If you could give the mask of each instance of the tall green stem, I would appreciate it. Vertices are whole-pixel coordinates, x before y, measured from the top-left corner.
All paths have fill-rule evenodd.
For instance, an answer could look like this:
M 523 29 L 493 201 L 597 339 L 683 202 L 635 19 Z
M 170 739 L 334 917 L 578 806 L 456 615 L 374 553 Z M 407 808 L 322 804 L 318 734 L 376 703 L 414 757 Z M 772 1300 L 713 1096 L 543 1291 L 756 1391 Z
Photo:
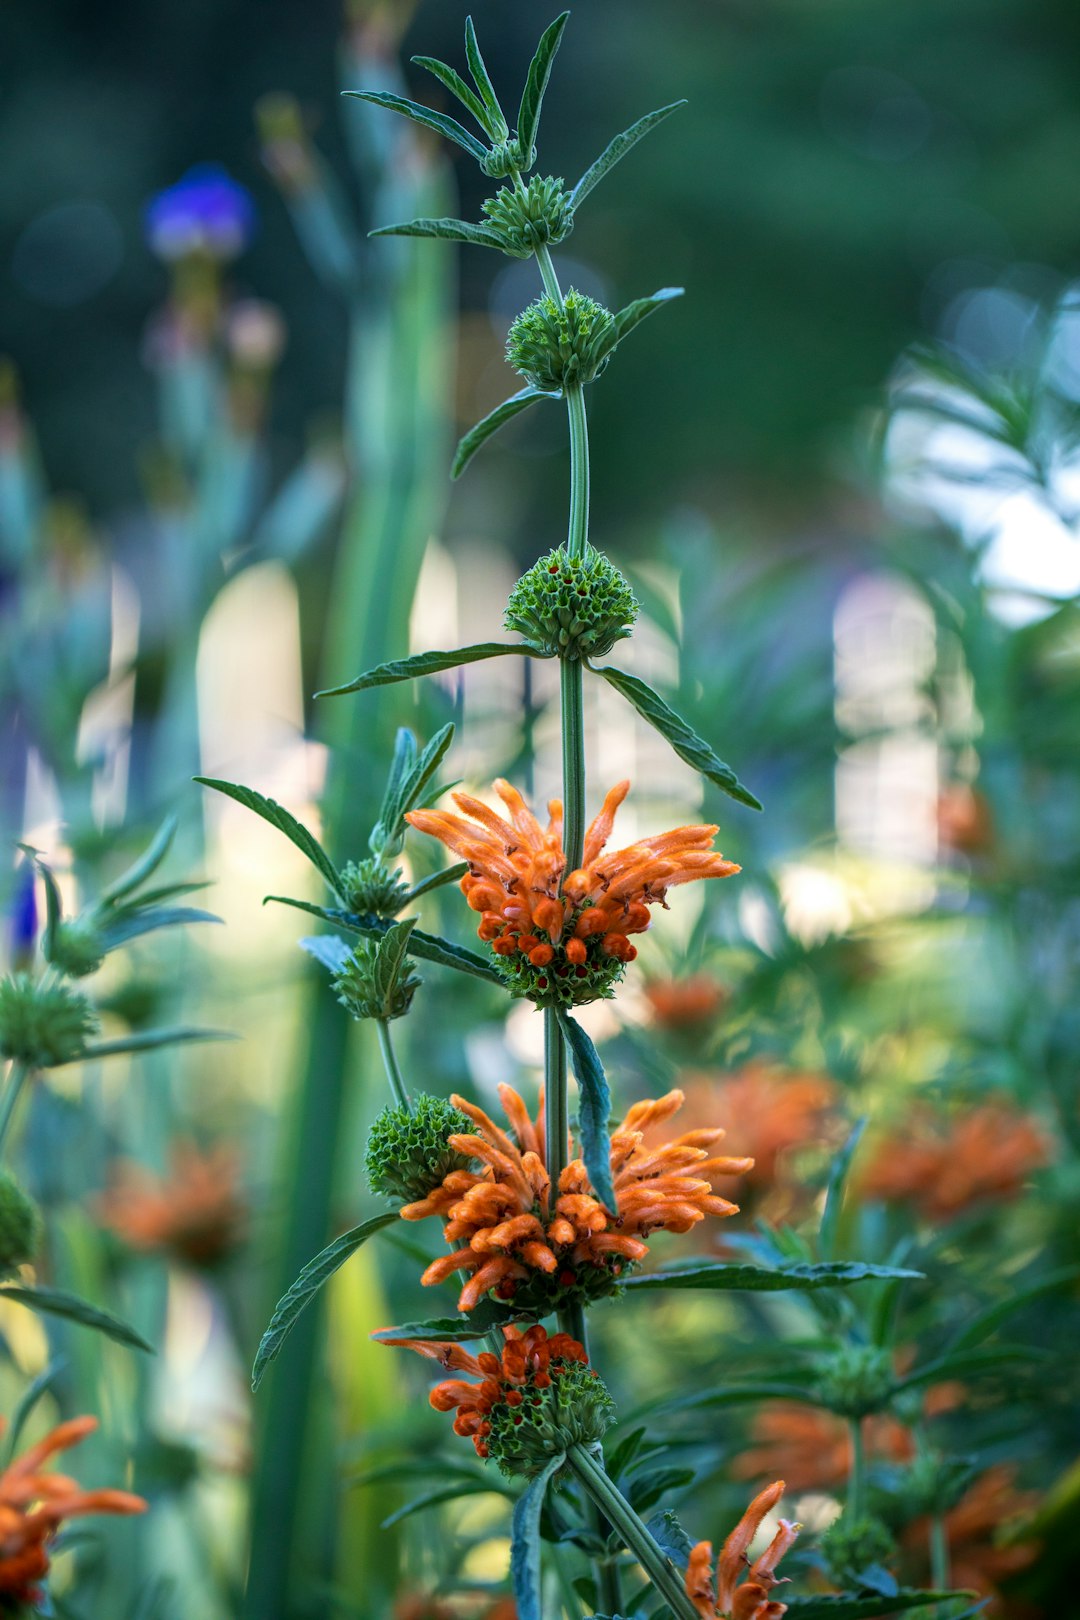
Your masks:
M 939 1512 L 931 1518 L 929 1541 L 932 1586 L 939 1590 L 947 1590 L 950 1583 L 950 1558 L 947 1531 L 943 1517 Z
M 388 1021 L 384 1019 L 375 1019 L 380 1047 L 388 1080 L 396 1104 L 408 1113 L 412 1113 L 412 1104 L 406 1089 L 393 1045 Z
M 697 1613 L 686 1594 L 680 1575 L 637 1514 L 610 1479 L 594 1456 L 582 1446 L 575 1444 L 568 1451 L 567 1460 L 595 1504 L 623 1539 L 627 1547 L 644 1569 L 657 1592 L 678 1620 L 698 1620 Z
M 30 1064 L 22 1060 L 15 1060 L 11 1066 L 3 1093 L 0 1097 L 0 1152 L 2 1150 L 8 1134 L 19 1098 L 33 1071 Z
M 864 1509 L 865 1456 L 861 1418 L 851 1418 L 849 1424 L 852 1457 L 847 1496 L 847 1512 L 852 1521 L 862 1517 Z
M 566 1164 L 569 1126 L 567 1079 L 567 1057 L 564 1039 L 554 1009 L 549 1008 L 544 1011 L 546 1165 L 551 1183 L 550 1199 L 553 1206 L 558 1194 L 559 1179 Z

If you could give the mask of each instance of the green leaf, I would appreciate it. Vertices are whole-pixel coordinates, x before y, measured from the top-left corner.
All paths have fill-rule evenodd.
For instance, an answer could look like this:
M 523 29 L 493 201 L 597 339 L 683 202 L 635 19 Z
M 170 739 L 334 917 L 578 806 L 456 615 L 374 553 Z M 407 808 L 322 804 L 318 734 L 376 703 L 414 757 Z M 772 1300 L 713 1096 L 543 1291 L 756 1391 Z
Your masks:
M 399 112 L 413 121 L 438 133 L 462 147 L 481 163 L 485 157 L 486 149 L 480 141 L 455 120 L 413 101 L 389 92 L 363 91 L 344 91 L 344 95 Z
M 252 1389 L 257 1389 L 268 1367 L 278 1354 L 301 1314 L 320 1289 L 367 1239 L 399 1218 L 396 1210 L 370 1219 L 338 1237 L 306 1265 L 278 1304 L 259 1345 L 252 1372 Z
M 533 647 L 523 644 L 481 643 L 449 651 L 430 651 L 399 660 L 389 661 L 361 674 L 349 683 L 316 693 L 317 697 L 341 695 L 415 678 L 452 668 L 504 655 L 539 656 Z
M 51 868 L 29 845 L 19 845 L 23 850 L 30 855 L 41 875 L 45 887 L 46 903 L 46 924 L 42 941 L 42 949 L 46 960 L 52 963 L 54 959 L 54 950 L 56 934 L 63 918 L 63 907 L 61 894 L 54 874 Z
M 678 1567 L 685 1570 L 693 1544 L 690 1537 L 673 1510 L 668 1509 L 653 1515 L 647 1523 L 647 1529 L 665 1554 Z
M 112 950 L 138 937 L 163 928 L 203 922 L 219 924 L 223 921 L 220 917 L 202 909 L 190 907 L 160 907 L 133 906 L 122 908 L 103 926 L 100 937 L 106 950 Z
M 542 35 L 528 73 L 519 108 L 516 133 L 525 168 L 531 167 L 530 155 L 536 143 L 536 135 L 544 95 L 549 81 L 551 69 L 569 14 L 568 10 L 554 20 Z
M 466 1315 L 431 1319 L 390 1327 L 373 1332 L 370 1336 L 376 1343 L 402 1339 L 413 1339 L 425 1341 L 465 1342 L 484 1337 L 487 1333 L 524 1318 L 523 1314 L 497 1302 L 486 1299 Z
M 159 867 L 170 847 L 178 827 L 178 818 L 169 815 L 142 856 L 110 886 L 103 891 L 101 898 L 102 903 L 109 903 L 124 898 L 140 886 Z
M 320 873 L 333 893 L 341 895 L 340 881 L 335 867 L 311 832 L 284 808 L 271 799 L 250 788 L 218 779 L 196 776 L 194 780 L 221 793 L 253 811 L 280 831 L 304 854 Z
M 649 1410 L 655 1413 L 671 1414 L 703 1408 L 723 1408 L 742 1405 L 756 1400 L 785 1400 L 807 1405 L 821 1405 L 810 1388 L 777 1382 L 762 1382 L 723 1386 L 649 1404 Z
M 1043 1296 L 1054 1292 L 1080 1275 L 1080 1266 L 1067 1266 L 1055 1269 L 1024 1289 L 1020 1289 L 978 1313 L 950 1343 L 947 1353 L 951 1355 L 975 1347 L 1013 1313 Z
M 410 939 L 409 950 L 411 955 L 449 967 L 505 988 L 505 983 L 493 962 L 464 947 L 457 945 L 438 936 L 414 929 Z
M 402 919 L 391 924 L 379 940 L 376 949 L 374 969 L 374 986 L 379 996 L 387 1017 L 392 1016 L 391 1009 L 395 990 L 404 967 L 409 949 L 410 937 L 416 926 L 416 919 Z
M 487 1494 L 506 1494 L 492 1478 L 479 1481 L 464 1482 L 430 1491 L 397 1509 L 380 1522 L 380 1528 L 385 1530 L 423 1510 L 465 1496 Z
M 618 1206 L 611 1174 L 609 1122 L 611 1110 L 611 1097 L 604 1070 L 592 1040 L 572 1016 L 561 1008 L 556 1008 L 556 1019 L 570 1050 L 574 1072 L 579 1086 L 578 1122 L 583 1157 L 594 1193 L 611 1214 L 617 1213 Z
M 429 893 L 449 883 L 459 881 L 469 869 L 469 862 L 463 861 L 443 869 L 420 882 L 410 889 L 407 903 L 412 904 Z
M 818 1250 L 825 1260 L 830 1260 L 836 1253 L 840 1222 L 848 1177 L 853 1159 L 867 1124 L 865 1117 L 856 1121 L 844 1145 L 834 1157 L 828 1180 L 826 1195 L 818 1236 Z
M 372 230 L 368 234 L 372 237 L 398 236 L 441 239 L 461 242 L 493 249 L 500 252 L 505 250 L 505 243 L 499 232 L 492 227 L 453 218 L 419 218 L 412 221 L 392 224 Z
M 470 429 L 462 438 L 457 447 L 451 469 L 451 479 L 459 478 L 475 454 L 495 432 L 537 400 L 556 398 L 560 396 L 529 386 L 504 401 Z
M 273 903 L 283 904 L 303 911 L 339 926 L 368 937 L 377 936 L 383 931 L 382 926 L 374 922 L 368 924 L 354 914 L 344 910 L 320 906 L 316 904 L 291 897 L 274 895 L 266 895 L 262 904 Z
M 456 97 L 491 138 L 498 141 L 502 134 L 492 120 L 490 110 L 452 67 L 437 59 L 424 55 L 415 55 L 410 59 L 413 63 L 426 69 Z
M 761 802 L 740 783 L 735 774 L 654 690 L 639 678 L 608 664 L 595 670 L 628 700 L 641 716 L 663 735 L 680 758 L 733 798 L 753 809 L 762 810 Z
M 404 814 L 416 806 L 436 774 L 453 740 L 456 727 L 451 723 L 444 726 L 432 737 L 420 756 L 410 762 L 407 769 L 392 771 L 378 821 L 369 838 L 369 846 L 374 854 L 388 854 L 399 850 L 405 827 Z
M 0 1451 L 0 1463 L 5 1469 L 16 1452 L 23 1428 L 34 1407 L 67 1364 L 66 1357 L 58 1357 L 52 1361 L 37 1375 L 20 1396 L 4 1434 Z
M 0 1297 L 6 1297 L 37 1312 L 56 1316 L 93 1329 L 120 1343 L 154 1354 L 154 1347 L 129 1325 L 110 1313 L 89 1304 L 78 1297 L 63 1291 L 42 1287 L 8 1283 L 2 1283 L 0 1287 Z
M 70 1062 L 96 1059 L 108 1056 L 152 1050 L 169 1045 L 200 1041 L 230 1041 L 238 1038 L 233 1032 L 182 1026 L 135 1032 L 129 1035 L 99 1042 L 85 1046 Z
M 468 67 L 491 119 L 492 132 L 497 140 L 505 140 L 510 132 L 478 45 L 472 18 L 468 16 L 465 23 L 465 48 Z
M 613 139 L 577 182 L 570 195 L 571 206 L 575 209 L 601 180 L 632 148 L 640 139 L 668 117 L 673 111 L 687 103 L 684 98 L 645 115 Z
M 297 942 L 298 946 L 317 961 L 333 975 L 337 975 L 343 971 L 351 958 L 351 950 L 338 936 L 330 935 L 301 937 Z
M 797 1620 L 869 1620 L 953 1599 L 971 1597 L 977 1595 L 968 1591 L 949 1592 L 901 1589 L 891 1596 L 879 1595 L 854 1596 L 830 1595 L 788 1600 L 787 1614 Z
M 615 327 L 615 342 L 619 343 L 642 321 L 653 312 L 679 297 L 683 296 L 684 288 L 663 288 L 654 294 L 634 301 L 614 315 Z
M 877 1279 L 920 1280 L 924 1274 L 920 1272 L 858 1262 L 842 1262 L 784 1265 L 772 1268 L 737 1262 L 699 1261 L 627 1277 L 624 1284 L 628 1289 L 647 1290 L 660 1288 L 759 1291 L 811 1291 L 823 1288 L 848 1286 L 861 1281 Z
M 933 1382 L 968 1378 L 1026 1362 L 1049 1359 L 1050 1352 L 1040 1347 L 1032 1346 L 985 1346 L 953 1354 L 948 1354 L 929 1362 L 898 1379 L 893 1387 L 896 1393 Z
M 552 1458 L 528 1486 L 515 1505 L 512 1520 L 511 1549 L 511 1579 L 519 1620 L 543 1620 L 541 1582 L 540 1522 L 543 1503 L 549 1484 L 565 1462 L 564 1454 Z

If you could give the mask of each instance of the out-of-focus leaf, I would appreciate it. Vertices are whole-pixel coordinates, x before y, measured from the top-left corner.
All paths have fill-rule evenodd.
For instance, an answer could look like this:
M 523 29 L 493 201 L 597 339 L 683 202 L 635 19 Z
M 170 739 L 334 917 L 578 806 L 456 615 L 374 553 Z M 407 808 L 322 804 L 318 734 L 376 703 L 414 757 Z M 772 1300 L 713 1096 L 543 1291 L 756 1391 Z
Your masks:
M 455 142 L 480 162 L 486 155 L 486 149 L 480 141 L 455 120 L 413 101 L 389 92 L 367 91 L 344 91 L 344 95 L 393 110 Z
M 302 852 L 321 874 L 333 893 L 340 894 L 340 882 L 336 868 L 309 830 L 280 804 L 250 788 L 218 779 L 196 776 L 194 780 L 223 794 L 256 813 L 284 834 Z
M 182 1026 L 134 1032 L 126 1036 L 105 1040 L 85 1046 L 70 1062 L 88 1061 L 114 1055 L 152 1050 L 167 1046 L 202 1041 L 230 1041 L 238 1038 L 233 1032 Z
M 753 809 L 762 810 L 762 804 L 739 780 L 733 771 L 651 687 L 636 677 L 609 664 L 595 670 L 628 700 L 641 716 L 665 737 L 678 757 L 707 778 L 731 797 Z
M 969 1378 L 1011 1366 L 1050 1358 L 1051 1352 L 1036 1346 L 988 1346 L 946 1355 L 927 1363 L 898 1379 L 894 1387 L 896 1393 L 932 1382 Z
M 571 206 L 575 209 L 601 180 L 632 148 L 640 139 L 668 117 L 673 111 L 687 103 L 684 98 L 645 115 L 614 138 L 581 177 L 570 194 Z
M 627 1492 L 631 1504 L 640 1515 L 655 1505 L 668 1490 L 676 1490 L 693 1482 L 697 1476 L 694 1469 L 670 1467 L 665 1467 L 635 1476 L 630 1483 Z
M 103 891 L 101 898 L 103 903 L 115 902 L 126 897 L 139 887 L 159 867 L 170 847 L 178 827 L 178 818 L 169 815 L 142 856 L 124 873 Z
M 963 1599 L 976 1595 L 969 1591 L 930 1591 L 901 1589 L 891 1596 L 879 1595 L 858 1596 L 832 1595 L 789 1599 L 787 1614 L 798 1620 L 869 1620 L 950 1600 Z
M 618 1207 L 611 1173 L 609 1124 L 611 1109 L 611 1096 L 603 1067 L 591 1038 L 570 1014 L 559 1008 L 556 1013 L 557 1021 L 569 1048 L 574 1071 L 579 1087 L 578 1123 L 583 1157 L 595 1196 L 614 1215 Z
M 495 1479 L 484 1479 L 479 1481 L 466 1482 L 462 1480 L 457 1484 L 428 1492 L 397 1509 L 381 1521 L 380 1528 L 387 1529 L 421 1511 L 462 1497 L 485 1494 L 507 1494 L 500 1491 Z
M 532 167 L 529 158 L 536 141 L 536 135 L 543 99 L 549 80 L 553 60 L 558 49 L 569 14 L 568 10 L 554 20 L 542 35 L 528 73 L 519 108 L 517 123 L 517 136 L 525 167 Z
M 921 1280 L 924 1274 L 917 1271 L 857 1262 L 836 1262 L 767 1267 L 738 1262 L 703 1261 L 688 1263 L 626 1278 L 625 1287 L 637 1290 L 666 1288 L 761 1291 L 812 1290 L 833 1287 L 842 1287 L 870 1279 L 903 1280 Z
M 112 1314 L 92 1305 L 76 1296 L 56 1289 L 4 1282 L 0 1287 L 0 1297 L 11 1299 L 38 1312 L 63 1318 L 94 1330 L 118 1342 L 151 1354 L 155 1353 L 154 1347 L 128 1324 Z
M 1021 1288 L 975 1315 L 950 1343 L 947 1353 L 951 1355 L 977 1346 L 1011 1315 L 1044 1295 L 1054 1293 L 1080 1276 L 1080 1267 L 1069 1266 L 1056 1269 L 1026 1288 Z
M 836 1252 L 837 1241 L 848 1176 L 853 1158 L 863 1134 L 867 1122 L 864 1117 L 856 1122 L 843 1146 L 834 1157 L 829 1177 L 824 1207 L 821 1219 L 818 1241 L 819 1252 L 825 1260 L 830 1260 Z
M 651 1517 L 647 1524 L 647 1528 L 664 1553 L 680 1568 L 685 1568 L 693 1545 L 690 1537 L 673 1510 L 667 1509 Z
M 556 398 L 560 396 L 529 385 L 497 406 L 466 433 L 457 446 L 451 468 L 451 479 L 459 478 L 475 454 L 489 438 L 503 426 L 538 400 Z
M 529 1484 L 515 1506 L 512 1519 L 511 1544 L 511 1580 L 517 1607 L 518 1620 L 542 1620 L 540 1529 L 540 1516 L 548 1486 L 565 1461 L 564 1455 L 557 1455 L 550 1460 L 540 1473 Z
M 331 935 L 301 937 L 297 942 L 300 947 L 332 974 L 337 974 L 343 971 L 351 956 L 350 948 L 339 937 Z
M 410 59 L 415 65 L 423 67 L 441 82 L 462 104 L 492 139 L 499 140 L 500 133 L 485 102 L 471 89 L 455 69 L 439 60 L 425 55 L 415 55 Z
M 656 310 L 677 298 L 683 296 L 684 288 L 662 288 L 654 294 L 634 301 L 614 315 L 616 343 L 620 342 L 643 320 Z
M 453 218 L 420 218 L 410 221 L 383 226 L 368 232 L 371 237 L 398 236 L 445 239 L 504 251 L 504 241 L 499 232 L 492 227 Z
M 539 656 L 533 648 L 524 644 L 483 643 L 449 651 L 433 651 L 417 654 L 405 659 L 390 661 L 365 672 L 350 682 L 340 686 L 318 692 L 317 697 L 341 695 L 419 677 L 452 668 L 504 655 Z
M 33 1380 L 22 1393 L 14 1409 L 0 1445 L 0 1463 L 5 1468 L 16 1452 L 24 1425 L 37 1403 L 67 1364 L 66 1357 L 56 1357 Z
M 159 929 L 202 922 L 220 924 L 223 920 L 215 914 L 194 907 L 139 907 L 124 907 L 116 916 L 105 923 L 100 935 L 104 949 L 111 950 L 136 938 Z

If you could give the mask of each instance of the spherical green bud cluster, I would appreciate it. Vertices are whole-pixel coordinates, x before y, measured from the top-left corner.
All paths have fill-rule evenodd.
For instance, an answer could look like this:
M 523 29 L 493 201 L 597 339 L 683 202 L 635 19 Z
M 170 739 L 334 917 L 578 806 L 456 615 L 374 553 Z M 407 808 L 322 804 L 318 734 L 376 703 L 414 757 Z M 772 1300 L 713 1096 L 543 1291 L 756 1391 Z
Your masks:
M 574 221 L 572 204 L 560 178 L 532 176 L 524 195 L 511 187 L 502 187 L 495 197 L 484 201 L 483 211 L 502 238 L 505 251 L 515 257 L 526 258 L 542 245 L 559 243 L 571 233 Z
M 0 980 L 0 1055 L 22 1061 L 34 1067 L 48 1067 L 71 1061 L 83 1050 L 87 1037 L 96 1031 L 99 1023 L 87 997 L 65 985 L 42 986 L 23 974 Z
M 33 1260 L 39 1245 L 41 1234 L 41 1220 L 38 1208 L 7 1171 L 0 1171 L 0 1275 L 10 1274 L 20 1266 Z
M 539 1319 L 575 1304 L 587 1306 L 603 1300 L 621 1297 L 624 1292 L 626 1279 L 641 1268 L 638 1264 L 618 1254 L 605 1257 L 603 1264 L 577 1262 L 572 1266 L 560 1267 L 551 1273 L 531 1268 L 527 1277 L 516 1282 L 507 1298 L 516 1311 L 531 1319 Z
M 602 372 L 616 343 L 615 321 L 611 313 L 588 296 L 571 288 L 566 294 L 562 305 L 548 295 L 542 296 L 516 317 L 508 333 L 506 352 L 509 363 L 537 389 L 557 393 L 566 386 L 589 383 Z
M 592 1445 L 601 1440 L 615 1414 L 615 1404 L 599 1376 L 587 1364 L 555 1358 L 552 1362 L 550 1381 L 546 1386 L 530 1381 L 523 1386 L 521 1404 L 498 1403 L 489 1412 L 490 1431 L 485 1438 L 487 1453 L 506 1476 L 531 1477 L 539 1473 L 553 1457 L 565 1452 L 572 1444 Z
M 498 179 L 506 177 L 515 171 L 526 173 L 532 168 L 536 160 L 536 146 L 531 147 L 527 154 L 523 152 L 517 136 L 513 134 L 503 141 L 495 143 L 480 162 L 480 166 L 484 174 L 490 178 Z
M 383 918 L 396 916 L 408 900 L 409 886 L 401 880 L 401 868 L 396 868 L 391 872 L 378 857 L 369 857 L 357 862 L 348 862 L 341 871 L 342 886 L 350 911 L 357 915 L 372 915 Z
M 628 581 L 610 561 L 590 546 L 583 558 L 570 557 L 562 545 L 541 558 L 517 581 L 510 596 L 504 622 L 507 628 L 519 632 L 550 656 L 576 659 L 605 655 L 618 640 L 628 636 L 640 610 Z
M 374 1191 L 398 1203 L 417 1202 L 427 1197 L 452 1171 L 469 1169 L 472 1162 L 449 1145 L 449 1136 L 456 1134 L 469 1134 L 474 1127 L 463 1111 L 444 1099 L 422 1093 L 417 1099 L 412 1114 L 402 1107 L 388 1106 L 376 1117 L 367 1143 L 365 1165 L 368 1181 Z
M 882 1409 L 888 1402 L 894 1381 L 892 1360 L 888 1350 L 868 1345 L 848 1345 L 822 1359 L 818 1367 L 817 1390 L 824 1403 L 841 1415 L 857 1418 Z
M 568 961 L 563 944 L 555 948 L 552 961 L 541 967 L 534 966 L 524 954 L 520 952 L 511 957 L 495 956 L 494 963 L 514 997 L 528 997 L 539 1007 L 574 1007 L 613 997 L 615 986 L 622 979 L 625 963 L 603 951 L 600 937 L 595 935 L 585 941 L 587 956 L 585 963 L 578 964 Z
M 865 1571 L 886 1566 L 896 1551 L 895 1540 L 886 1525 L 877 1518 L 867 1517 L 851 1520 L 846 1513 L 835 1520 L 822 1537 L 821 1550 L 828 1576 L 836 1585 L 858 1589 L 862 1584 L 861 1577 Z
M 339 1001 L 355 1019 L 393 1019 L 407 1014 L 414 996 L 422 981 L 407 962 L 391 978 L 380 956 L 378 941 L 362 940 L 352 951 L 342 970 L 334 977 L 332 984 Z
M 46 935 L 46 955 L 49 962 L 71 977 L 80 978 L 93 973 L 102 965 L 106 952 L 99 930 L 90 920 L 76 919 L 68 922 L 60 922 L 50 939 Z

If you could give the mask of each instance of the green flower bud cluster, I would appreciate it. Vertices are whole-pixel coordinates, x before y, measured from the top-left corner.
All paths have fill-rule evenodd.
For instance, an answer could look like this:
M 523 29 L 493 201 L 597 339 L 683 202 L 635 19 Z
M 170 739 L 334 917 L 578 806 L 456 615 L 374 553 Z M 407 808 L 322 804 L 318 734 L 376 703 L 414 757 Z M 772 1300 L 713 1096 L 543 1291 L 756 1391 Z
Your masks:
M 618 640 L 628 636 L 640 610 L 627 578 L 602 554 L 590 546 L 583 557 L 570 557 L 563 545 L 540 558 L 517 582 L 510 596 L 504 620 L 507 629 L 516 630 L 550 656 L 578 659 L 605 655 Z
M 570 234 L 573 228 L 573 209 L 561 178 L 532 176 L 524 195 L 511 187 L 502 187 L 495 197 L 483 202 L 483 211 L 502 238 L 505 251 L 512 256 L 526 258 L 544 244 L 558 244 Z
M 887 1406 L 894 1382 L 892 1359 L 888 1350 L 871 1345 L 847 1345 L 823 1359 L 818 1366 L 817 1391 L 823 1401 L 836 1413 L 853 1418 L 860 1418 Z
M 367 857 L 358 862 L 348 862 L 341 871 L 342 888 L 350 911 L 359 916 L 394 917 L 408 901 L 409 887 L 401 878 L 401 868 L 390 871 L 378 857 Z
M 494 1460 L 502 1473 L 509 1477 L 534 1477 L 557 1455 L 565 1452 L 572 1444 L 592 1445 L 600 1441 L 615 1416 L 615 1404 L 599 1376 L 585 1363 L 552 1358 L 547 1386 L 529 1380 L 523 1387 L 521 1404 L 497 1403 L 489 1413 L 490 1432 L 484 1437 L 488 1456 Z
M 83 1050 L 87 1037 L 98 1029 L 98 1021 L 87 997 L 65 985 L 43 986 L 25 975 L 17 975 L 0 980 L 0 1055 L 22 1061 L 34 1067 L 49 1067 L 71 1061 Z
M 408 1012 L 414 996 L 422 981 L 412 969 L 407 959 L 398 972 L 388 975 L 385 959 L 381 956 L 378 941 L 363 940 L 354 947 L 342 969 L 333 979 L 332 985 L 340 1003 L 358 1020 L 374 1018 L 385 1020 L 401 1017 Z
M 536 160 L 536 146 L 532 146 L 527 154 L 523 151 L 516 133 L 494 144 L 478 162 L 483 173 L 490 178 L 501 179 L 516 171 L 526 173 L 532 168 Z
M 20 1266 L 33 1260 L 39 1246 L 41 1234 L 41 1220 L 38 1208 L 7 1171 L 0 1171 L 0 1276 L 9 1275 Z
M 639 1264 L 619 1255 L 605 1256 L 603 1264 L 575 1263 L 550 1273 L 531 1268 L 527 1278 L 517 1281 L 506 1297 L 516 1310 L 531 1319 L 539 1319 L 575 1304 L 588 1306 L 602 1300 L 618 1298 L 624 1293 L 626 1279 L 641 1268 Z
M 365 1158 L 366 1177 L 374 1191 L 399 1204 L 417 1202 L 428 1196 L 452 1171 L 469 1169 L 472 1162 L 449 1145 L 449 1136 L 456 1134 L 469 1134 L 473 1128 L 471 1121 L 462 1111 L 444 1099 L 426 1094 L 417 1097 L 413 1113 L 400 1106 L 387 1106 L 376 1118 L 368 1139 Z
M 493 961 L 514 997 L 528 997 L 539 1007 L 573 1007 L 587 1004 L 598 999 L 611 999 L 624 971 L 624 963 L 603 951 L 600 937 L 595 935 L 586 940 L 587 960 L 582 965 L 568 962 L 563 945 L 556 948 L 552 961 L 541 967 L 534 966 L 524 954 L 519 952 L 512 957 L 496 956 Z
M 71 977 L 80 978 L 92 974 L 101 966 L 106 953 L 99 929 L 89 919 L 81 918 L 68 921 L 61 921 L 55 929 L 51 937 L 46 936 L 46 955 L 49 962 Z
M 617 341 L 615 320 L 609 311 L 588 296 L 570 288 L 561 304 L 544 294 L 518 315 L 509 329 L 506 350 L 508 362 L 536 388 L 556 394 L 567 386 L 591 382 L 603 371 Z
M 845 1512 L 830 1525 L 821 1540 L 821 1551 L 828 1576 L 837 1586 L 859 1590 L 863 1585 L 864 1573 L 876 1569 L 882 1571 L 897 1552 L 893 1535 L 881 1520 L 869 1516 L 851 1520 Z

